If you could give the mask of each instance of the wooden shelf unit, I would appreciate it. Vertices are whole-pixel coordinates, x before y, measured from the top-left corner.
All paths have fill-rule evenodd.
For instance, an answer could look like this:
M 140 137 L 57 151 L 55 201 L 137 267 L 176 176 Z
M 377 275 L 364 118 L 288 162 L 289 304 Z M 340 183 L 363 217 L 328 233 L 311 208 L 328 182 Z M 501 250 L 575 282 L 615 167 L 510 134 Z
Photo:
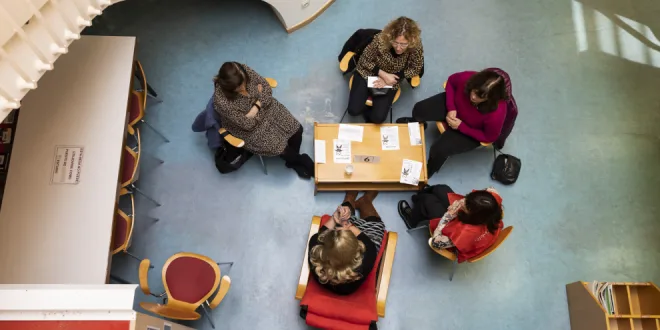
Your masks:
M 614 303 L 616 314 L 610 316 L 590 290 L 588 282 L 575 282 L 566 285 L 567 297 L 570 318 L 571 330 L 660 330 L 660 289 L 652 282 L 641 283 L 621 282 L 611 282 L 614 299 Z

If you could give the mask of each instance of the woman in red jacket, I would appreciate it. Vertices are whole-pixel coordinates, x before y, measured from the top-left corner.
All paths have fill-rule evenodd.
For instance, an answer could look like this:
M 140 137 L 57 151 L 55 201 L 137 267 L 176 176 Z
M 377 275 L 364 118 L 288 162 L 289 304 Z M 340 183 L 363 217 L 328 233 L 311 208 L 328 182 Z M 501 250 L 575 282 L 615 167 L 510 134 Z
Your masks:
M 442 186 L 446 192 L 445 196 L 438 196 L 440 204 L 447 206 L 444 214 L 439 220 L 438 224 L 429 240 L 429 245 L 437 249 L 455 249 L 458 256 L 458 262 L 462 262 L 480 254 L 488 248 L 495 242 L 503 227 L 502 214 L 502 199 L 495 189 L 475 190 L 465 196 L 457 195 L 447 186 Z M 411 223 L 415 221 L 411 217 L 414 211 L 405 203 L 399 202 L 399 211 L 407 226 L 415 227 L 424 221 Z M 416 204 L 415 207 L 423 207 Z
M 498 139 L 506 116 L 506 102 L 508 98 L 505 81 L 502 76 L 493 71 L 484 70 L 480 72 L 468 71 L 456 73 L 449 76 L 444 92 L 416 103 L 412 112 L 412 117 L 404 117 L 397 119 L 397 123 L 434 121 L 435 122 L 445 122 L 446 131 L 431 146 L 427 167 L 429 178 L 440 169 L 448 157 L 475 149 L 480 146 L 481 142 L 492 143 Z

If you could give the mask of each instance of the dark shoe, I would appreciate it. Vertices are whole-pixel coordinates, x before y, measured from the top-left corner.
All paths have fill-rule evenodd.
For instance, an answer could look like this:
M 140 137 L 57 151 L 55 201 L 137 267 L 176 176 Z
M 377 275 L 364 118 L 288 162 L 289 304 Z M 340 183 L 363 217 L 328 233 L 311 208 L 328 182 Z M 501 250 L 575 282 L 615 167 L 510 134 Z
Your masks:
M 415 228 L 413 227 L 411 218 L 412 216 L 412 210 L 407 201 L 403 200 L 402 200 L 398 202 L 398 211 L 400 216 L 403 220 L 407 228 L 410 229 Z
M 315 166 L 314 162 L 308 154 L 303 153 L 301 156 L 301 163 L 302 165 L 306 170 L 309 175 L 313 177 L 314 175 Z
M 308 172 L 306 168 L 300 164 L 298 164 L 290 166 L 287 163 L 287 167 L 292 168 L 297 173 L 300 178 L 305 179 L 309 179 L 312 177 Z
M 401 117 L 396 120 L 396 123 L 403 124 L 403 123 L 418 122 L 417 120 L 416 120 L 412 117 Z M 422 122 L 424 128 L 426 131 L 427 125 L 427 123 L 426 122 Z

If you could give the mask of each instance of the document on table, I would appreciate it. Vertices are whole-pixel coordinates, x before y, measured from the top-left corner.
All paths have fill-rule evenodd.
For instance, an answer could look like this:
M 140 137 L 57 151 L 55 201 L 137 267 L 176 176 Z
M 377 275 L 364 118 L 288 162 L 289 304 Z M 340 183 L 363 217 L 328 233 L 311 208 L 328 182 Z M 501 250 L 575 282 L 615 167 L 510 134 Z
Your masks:
M 351 143 L 350 141 L 334 139 L 333 142 L 333 157 L 334 163 L 351 163 Z
M 327 163 L 326 162 L 326 144 L 325 140 L 315 140 L 314 142 L 315 162 L 321 164 Z
M 420 126 L 418 122 L 409 122 L 408 125 L 409 136 L 410 140 L 410 144 L 413 146 L 422 144 Z
M 380 128 L 381 136 L 381 140 L 382 150 L 400 150 L 399 141 L 398 126 L 384 126 Z
M 407 159 L 403 159 L 401 174 L 400 179 L 400 183 L 412 185 L 419 185 L 419 180 L 421 173 L 422 167 L 422 163 L 417 161 Z
M 356 125 L 340 124 L 338 132 L 338 140 L 344 140 L 349 141 L 362 142 L 363 138 L 363 133 L 364 129 L 363 126 Z
M 376 76 L 368 76 L 367 81 L 368 85 L 367 83 L 368 88 L 375 88 L 374 86 L 374 82 L 380 78 Z M 386 85 L 382 88 L 393 88 L 393 86 L 387 85 Z

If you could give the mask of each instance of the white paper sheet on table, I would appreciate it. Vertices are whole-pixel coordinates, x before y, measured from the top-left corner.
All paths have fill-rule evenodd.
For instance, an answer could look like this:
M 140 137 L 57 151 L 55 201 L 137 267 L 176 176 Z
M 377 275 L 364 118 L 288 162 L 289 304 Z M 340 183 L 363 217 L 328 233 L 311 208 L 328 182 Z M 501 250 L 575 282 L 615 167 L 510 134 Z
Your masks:
M 381 136 L 381 140 L 382 150 L 399 150 L 400 148 L 399 143 L 399 139 L 398 126 L 384 126 L 380 128 Z
M 420 126 L 418 122 L 412 122 L 408 123 L 408 129 L 409 133 L 410 143 L 413 146 L 418 145 L 422 145 Z
M 324 140 L 315 140 L 314 142 L 315 162 L 321 164 L 327 163 L 326 162 L 326 141 Z
M 333 142 L 333 157 L 334 163 L 351 163 L 351 143 L 350 141 L 334 139 Z
M 380 78 L 376 76 L 368 76 L 367 80 L 367 84 L 368 88 L 375 88 L 374 86 L 374 82 Z M 392 88 L 394 87 L 390 85 L 386 85 L 382 88 Z
M 419 185 L 419 180 L 421 173 L 422 167 L 422 163 L 414 160 L 404 159 L 402 163 L 402 166 L 400 179 L 400 183 L 408 184 L 413 185 Z
M 338 131 L 338 140 L 344 140 L 349 141 L 362 142 L 363 138 L 363 134 L 364 128 L 363 126 L 356 125 L 340 124 Z

